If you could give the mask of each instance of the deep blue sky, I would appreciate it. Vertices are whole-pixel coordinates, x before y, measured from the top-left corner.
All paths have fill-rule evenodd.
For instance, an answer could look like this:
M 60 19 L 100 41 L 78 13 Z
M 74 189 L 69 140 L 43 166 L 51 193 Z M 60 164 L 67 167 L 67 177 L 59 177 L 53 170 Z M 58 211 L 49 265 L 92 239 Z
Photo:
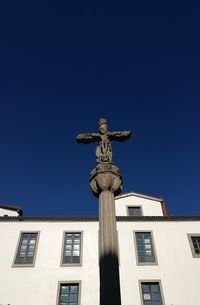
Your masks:
M 91 193 L 88 181 L 90 172 L 95 166 L 95 144 L 87 145 L 76 144 L 75 137 L 79 132 L 97 131 L 99 117 L 107 117 L 111 130 L 132 129 L 133 137 L 127 142 L 113 144 L 113 160 L 120 168 L 124 181 L 123 192 L 133 191 L 153 195 L 164 196 L 170 213 L 176 215 L 200 215 L 199 185 L 200 181 L 200 5 L 180 2 L 167 3 L 147 1 L 108 2 L 46 1 L 30 2 L 2 1 L 0 5 L 0 152 L 0 202 L 21 206 L 26 215 L 94 215 L 98 213 L 98 202 Z

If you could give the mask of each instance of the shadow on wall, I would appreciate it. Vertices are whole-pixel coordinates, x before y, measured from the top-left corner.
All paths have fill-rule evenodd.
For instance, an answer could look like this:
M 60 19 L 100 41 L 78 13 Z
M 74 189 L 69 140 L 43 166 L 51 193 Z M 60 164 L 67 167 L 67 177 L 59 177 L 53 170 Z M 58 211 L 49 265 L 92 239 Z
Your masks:
M 115 254 L 109 253 L 100 258 L 100 305 L 121 305 L 120 283 L 119 274 L 119 267 L 118 258 Z

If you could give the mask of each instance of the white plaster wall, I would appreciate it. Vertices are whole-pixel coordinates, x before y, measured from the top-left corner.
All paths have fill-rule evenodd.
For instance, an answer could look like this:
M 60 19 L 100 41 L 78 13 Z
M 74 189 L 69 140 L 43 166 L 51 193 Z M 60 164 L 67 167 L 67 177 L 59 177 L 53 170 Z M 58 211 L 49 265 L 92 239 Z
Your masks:
M 27 222 L 24 221 L 20 222 L 0 222 L 0 243 L 1 247 L 0 256 L 0 304 L 5 305 L 45 305 L 56 305 L 59 281 L 72 281 L 81 280 L 81 305 L 99 305 L 99 280 L 98 257 L 98 222 Z M 117 225 L 119 245 L 120 272 L 122 305 L 141 305 L 138 280 L 161 280 L 165 304 L 163 305 L 197 305 L 200 298 L 200 291 L 199 287 L 200 279 L 200 258 L 193 258 L 187 236 L 187 233 L 200 233 L 200 222 L 180 221 L 140 221 L 135 222 L 119 221 Z M 83 230 L 83 263 L 81 267 L 60 267 L 63 232 L 68 230 L 71 231 Z M 38 250 L 36 254 L 36 258 L 35 267 L 12 267 L 19 236 L 21 231 L 40 231 Z M 155 244 L 155 248 L 159 265 L 147 266 L 138 266 L 136 262 L 136 255 L 133 234 L 133 230 L 142 231 L 152 231 Z
M 200 258 L 193 258 L 187 235 L 187 233 L 200 233 L 200 222 L 161 221 L 159 222 L 137 222 L 133 223 L 129 222 L 118 222 L 117 226 L 118 230 L 120 248 L 119 252 L 120 258 L 120 273 L 121 283 L 122 305 L 142 305 L 139 290 L 139 280 L 161 280 L 165 305 L 195 305 L 199 304 L 200 296 L 200 291 L 199 287 L 200 279 Z M 158 265 L 146 266 L 138 266 L 136 262 L 136 254 L 133 235 L 134 230 L 139 230 L 153 231 L 153 235 L 158 262 Z
M 5 215 L 12 216 L 19 216 L 18 212 L 9 210 L 7 209 L 0 208 L 0 217 Z
M 82 281 L 81 286 L 81 305 L 98 305 L 99 293 L 98 264 L 98 223 L 92 222 L 15 222 L 2 222 L 0 225 L 0 243 L 1 247 L 0 256 L 0 304 L 5 305 L 9 304 L 12 305 L 42 305 L 46 304 L 51 305 L 56 305 L 59 281 L 73 281 L 78 280 Z M 66 230 L 72 231 L 77 230 L 83 231 L 83 263 L 81 267 L 60 267 L 63 233 Z M 20 231 L 40 231 L 38 249 L 36 255 L 35 267 L 12 267 Z
M 118 216 L 128 216 L 127 211 L 127 207 L 130 206 L 141 206 L 142 210 L 143 216 L 163 216 L 162 208 L 161 206 L 161 202 L 159 201 L 152 200 L 131 195 L 131 196 L 124 197 L 116 199 L 115 198 L 116 214 Z

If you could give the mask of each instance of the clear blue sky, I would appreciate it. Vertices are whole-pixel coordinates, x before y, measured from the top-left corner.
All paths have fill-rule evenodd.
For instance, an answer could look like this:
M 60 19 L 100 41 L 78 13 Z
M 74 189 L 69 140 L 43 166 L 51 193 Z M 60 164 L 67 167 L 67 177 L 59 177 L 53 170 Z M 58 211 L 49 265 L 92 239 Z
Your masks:
M 110 130 L 131 129 L 134 134 L 128 142 L 113 144 L 113 160 L 120 168 L 124 181 L 123 192 L 133 191 L 146 194 L 163 196 L 166 201 L 169 213 L 176 215 L 200 215 L 199 187 L 200 183 L 200 22 L 199 14 L 200 5 L 181 2 L 168 3 L 144 1 L 112 2 L 58 1 L 19 2 L 13 1 L 2 1 L 0 5 L 0 168 L 0 202 L 21 206 L 26 215 L 96 215 L 98 211 L 98 201 L 91 193 L 88 181 L 90 172 L 95 166 L 95 144 L 87 145 L 76 144 L 75 137 L 79 132 L 97 131 L 99 117 L 107 117 Z

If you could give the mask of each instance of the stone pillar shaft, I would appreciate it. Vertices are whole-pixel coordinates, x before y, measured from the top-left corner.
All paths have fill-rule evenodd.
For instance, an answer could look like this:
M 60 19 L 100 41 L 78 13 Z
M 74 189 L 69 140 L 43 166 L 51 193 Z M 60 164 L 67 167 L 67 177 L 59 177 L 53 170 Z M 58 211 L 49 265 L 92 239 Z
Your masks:
M 102 191 L 99 197 L 99 236 L 100 274 L 100 305 L 121 305 L 120 288 L 119 275 L 118 252 L 117 233 L 116 228 L 116 224 L 115 205 L 114 196 L 113 192 L 109 191 Z
M 116 223 L 116 219 L 115 206 L 114 195 L 112 192 L 108 191 L 104 191 L 100 193 L 99 200 L 99 229 L 100 233 L 99 240 L 100 259 L 102 255 L 109 254 L 117 255 L 118 250 L 117 247 L 117 242 Z
M 90 184 L 93 192 L 99 199 L 99 257 L 100 279 L 100 305 L 121 305 L 120 286 L 119 273 L 118 252 L 118 248 L 116 224 L 115 202 L 114 197 L 116 195 L 121 191 L 122 180 L 120 175 L 119 170 L 114 164 L 108 163 L 104 163 L 100 164 L 97 164 L 96 168 L 91 172 L 90 179 Z

